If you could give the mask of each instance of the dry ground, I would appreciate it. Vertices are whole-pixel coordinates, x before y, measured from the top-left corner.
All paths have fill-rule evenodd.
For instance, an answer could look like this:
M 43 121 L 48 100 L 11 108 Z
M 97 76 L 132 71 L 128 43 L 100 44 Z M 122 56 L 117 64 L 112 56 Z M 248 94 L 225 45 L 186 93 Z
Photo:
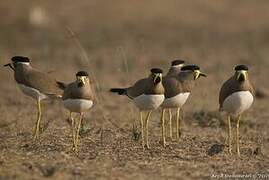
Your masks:
M 268 89 L 269 45 L 269 2 L 265 0 L 228 0 L 224 1 L 204 0 L 190 1 L 186 0 L 178 1 L 112 1 L 73 1 L 69 0 L 51 1 L 39 1 L 1 0 L 0 5 L 0 63 L 4 64 L 14 55 L 25 55 L 30 57 L 34 66 L 44 71 L 52 73 L 57 79 L 67 82 L 73 81 L 75 72 L 82 69 L 92 73 L 100 96 L 100 102 L 91 112 L 87 113 L 81 148 L 78 157 L 71 150 L 70 128 L 66 120 L 68 113 L 62 106 L 61 102 L 45 102 L 42 126 L 45 130 L 39 143 L 33 144 L 31 138 L 32 129 L 36 115 L 35 102 L 21 93 L 17 87 L 9 70 L 2 68 L 0 72 L 1 87 L 0 112 L 0 179 L 161 179 L 207 179 L 214 174 L 218 175 L 225 174 L 229 175 L 252 174 L 258 173 L 269 176 L 269 137 L 268 130 L 269 124 L 268 99 L 257 99 L 252 109 L 245 114 L 240 128 L 242 157 L 228 156 L 226 149 L 211 157 L 208 151 L 213 145 L 221 147 L 225 141 L 225 132 L 224 116 L 218 114 L 218 93 L 221 83 L 233 73 L 232 67 L 238 63 L 249 64 L 251 79 L 257 87 Z M 150 137 L 151 149 L 143 152 L 138 141 L 133 138 L 133 123 L 138 117 L 137 111 L 127 98 L 111 95 L 108 91 L 109 87 L 127 86 L 136 80 L 147 75 L 150 67 L 157 66 L 166 70 L 173 58 L 182 58 L 191 63 L 199 64 L 204 72 L 208 74 L 208 78 L 200 79 L 184 109 L 183 133 L 180 143 L 171 142 L 165 150 L 159 143 L 160 133 L 159 112 L 155 113 L 150 122 Z

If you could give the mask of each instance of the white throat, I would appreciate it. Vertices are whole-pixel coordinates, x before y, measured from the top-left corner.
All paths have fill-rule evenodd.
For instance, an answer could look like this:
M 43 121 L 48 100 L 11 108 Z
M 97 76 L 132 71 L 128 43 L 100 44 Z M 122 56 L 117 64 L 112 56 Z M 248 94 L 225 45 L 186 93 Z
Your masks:
M 182 69 L 181 68 L 185 65 L 182 64 L 177 64 L 179 65 L 174 65 L 171 67 L 176 68 Z
M 25 65 L 29 66 L 31 64 L 28 62 L 16 62 L 19 64 Z

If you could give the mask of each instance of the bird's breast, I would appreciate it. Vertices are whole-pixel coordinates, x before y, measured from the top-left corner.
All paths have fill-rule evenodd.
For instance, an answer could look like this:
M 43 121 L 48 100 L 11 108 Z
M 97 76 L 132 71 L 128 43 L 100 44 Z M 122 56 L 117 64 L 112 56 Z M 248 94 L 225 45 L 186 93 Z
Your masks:
M 64 103 L 64 107 L 72 112 L 84 112 L 88 110 L 93 106 L 93 102 L 92 100 L 80 99 L 66 99 L 62 102 Z
M 250 91 L 237 91 L 239 92 L 235 92 L 228 96 L 224 101 L 222 106 L 222 110 L 223 110 L 229 113 L 234 115 L 238 115 L 242 113 L 251 107 L 252 104 L 254 100 L 254 98 Z
M 165 108 L 179 108 L 183 106 L 186 102 L 190 94 L 190 92 L 186 92 L 184 93 L 180 93 L 177 95 L 169 98 L 165 98 L 165 99 L 161 106 Z
M 139 109 L 142 110 L 153 110 L 158 108 L 163 102 L 165 98 L 163 94 L 154 94 L 146 95 L 148 94 L 143 94 L 139 96 L 135 98 L 134 97 L 134 102 Z

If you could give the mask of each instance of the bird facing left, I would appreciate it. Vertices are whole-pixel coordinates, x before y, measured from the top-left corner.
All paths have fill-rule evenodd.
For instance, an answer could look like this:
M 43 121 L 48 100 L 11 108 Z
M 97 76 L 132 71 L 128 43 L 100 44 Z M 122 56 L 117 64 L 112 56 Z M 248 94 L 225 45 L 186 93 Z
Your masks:
M 15 56 L 11 58 L 11 62 L 3 66 L 6 67 L 10 67 L 14 72 L 14 78 L 20 89 L 24 94 L 36 100 L 38 114 L 36 122 L 34 129 L 33 136 L 34 140 L 35 140 L 39 139 L 40 133 L 40 125 L 42 112 L 41 107 L 41 101 L 44 100 L 48 99 L 61 98 L 65 84 L 61 82 L 58 81 L 49 75 L 49 74 L 41 72 L 31 66 L 31 63 L 29 58 L 28 57 L 20 56 Z

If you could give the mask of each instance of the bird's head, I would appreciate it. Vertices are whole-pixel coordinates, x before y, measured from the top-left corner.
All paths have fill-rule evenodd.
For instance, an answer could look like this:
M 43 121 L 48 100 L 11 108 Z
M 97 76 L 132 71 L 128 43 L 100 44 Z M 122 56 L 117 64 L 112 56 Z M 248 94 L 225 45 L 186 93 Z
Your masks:
M 152 68 L 151 71 L 151 75 L 150 76 L 153 80 L 154 84 L 157 84 L 161 82 L 162 80 L 162 75 L 163 71 L 161 69 L 157 68 Z
M 80 71 L 78 72 L 77 72 L 76 76 L 77 80 L 75 81 L 77 81 L 78 87 L 82 87 L 86 84 L 90 82 L 89 81 L 88 73 L 84 71 Z
M 185 62 L 186 61 L 179 59 L 177 59 L 171 62 L 171 67 L 178 68 L 180 69 L 184 66 Z
M 187 66 L 183 66 L 181 69 L 181 71 L 186 72 L 191 72 L 193 75 L 194 80 L 196 80 L 202 76 L 202 77 L 206 77 L 208 76 L 200 71 L 200 67 L 196 65 L 185 65 Z
M 13 69 L 14 71 L 14 67 L 15 68 L 19 65 L 24 65 L 28 66 L 30 65 L 30 61 L 28 57 L 20 56 L 15 56 L 11 58 L 12 63 L 5 64 L 4 67 L 9 67 Z
M 245 65 L 238 65 L 234 68 L 235 72 L 235 76 L 237 81 L 242 82 L 248 79 L 248 67 Z

